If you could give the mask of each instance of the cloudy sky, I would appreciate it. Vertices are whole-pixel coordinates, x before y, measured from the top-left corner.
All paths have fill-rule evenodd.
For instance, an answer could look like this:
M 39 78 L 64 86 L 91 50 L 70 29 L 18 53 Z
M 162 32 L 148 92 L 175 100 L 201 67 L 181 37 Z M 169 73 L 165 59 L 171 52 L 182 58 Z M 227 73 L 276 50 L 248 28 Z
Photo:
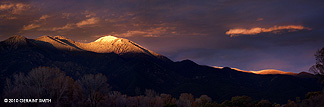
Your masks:
M 311 65 L 315 64 L 314 54 L 317 50 L 324 47 L 324 0 L 223 0 L 67 0 L 12 0 L 6 1 L 0 0 L 0 40 L 4 40 L 13 35 L 22 35 L 28 38 L 36 38 L 43 35 L 62 35 L 79 42 L 91 42 L 105 35 L 113 35 L 117 37 L 127 38 L 151 50 L 166 56 L 175 61 L 190 59 L 200 64 L 214 66 L 226 66 L 249 70 L 276 69 L 285 71 L 296 72 L 307 71 Z

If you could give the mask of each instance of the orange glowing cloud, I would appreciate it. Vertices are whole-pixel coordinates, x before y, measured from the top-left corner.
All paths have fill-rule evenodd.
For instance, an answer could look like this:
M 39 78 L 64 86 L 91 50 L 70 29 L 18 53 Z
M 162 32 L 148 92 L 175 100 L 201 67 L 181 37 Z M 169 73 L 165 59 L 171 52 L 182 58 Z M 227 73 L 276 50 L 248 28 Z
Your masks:
M 100 21 L 100 19 L 96 17 L 91 17 L 93 18 L 86 19 L 81 21 L 77 23 L 69 23 L 63 26 L 59 27 L 47 28 L 43 28 L 37 30 L 41 31 L 56 31 L 69 30 L 77 28 L 88 27 L 91 25 L 94 25 L 99 23 Z M 45 20 L 50 17 L 48 16 L 43 16 L 38 20 L 44 19 L 42 20 Z
M 65 26 L 61 27 L 55 27 L 49 30 L 52 31 L 65 30 L 73 29 L 74 25 L 75 24 L 66 24 Z
M 23 26 L 23 30 L 29 30 L 34 29 L 40 27 L 40 25 L 34 24 L 29 24 L 31 25 Z
M 27 9 L 30 8 L 30 5 L 21 3 L 8 3 L 6 4 L 1 4 L 0 7 L 0 11 L 9 11 L 13 14 L 18 14 Z
M 96 24 L 100 21 L 99 18 L 93 17 L 88 19 L 87 19 L 77 23 L 75 24 L 79 27 L 83 27 L 83 26 Z
M 45 20 L 49 18 L 51 16 L 47 15 L 42 15 L 44 16 L 41 16 L 39 20 Z
M 256 22 L 257 21 L 261 21 L 265 19 L 261 18 L 257 18 Z
M 158 28 L 153 28 L 141 31 L 139 30 L 128 31 L 125 33 L 119 34 L 120 36 L 125 37 L 137 36 L 152 37 L 160 37 L 158 36 L 164 33 L 166 33 L 169 28 L 167 27 L 156 27 Z
M 288 72 L 283 71 L 279 70 L 273 69 L 268 69 L 256 71 L 251 71 L 243 70 L 236 68 L 231 68 L 231 69 L 242 72 L 251 73 L 263 75 L 272 74 L 276 74 L 291 75 L 295 75 L 298 73 Z M 222 69 L 223 67 L 212 66 L 215 68 Z
M 268 32 L 272 32 L 274 33 L 279 32 L 283 30 L 289 30 L 287 31 L 291 32 L 299 30 L 312 30 L 309 28 L 305 27 L 301 25 L 288 25 L 286 26 L 274 26 L 269 28 L 265 28 L 257 27 L 249 29 L 239 29 L 241 28 L 235 29 L 230 29 L 230 30 L 226 32 L 226 34 L 232 36 L 230 37 L 245 35 L 255 35 L 261 33 Z

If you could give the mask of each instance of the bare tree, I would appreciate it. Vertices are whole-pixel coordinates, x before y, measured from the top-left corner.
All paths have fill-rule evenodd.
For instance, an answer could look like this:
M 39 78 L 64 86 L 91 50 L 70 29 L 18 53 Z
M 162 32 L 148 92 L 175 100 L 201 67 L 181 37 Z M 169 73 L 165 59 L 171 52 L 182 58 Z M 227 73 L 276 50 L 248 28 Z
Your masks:
M 52 98 L 55 103 L 51 103 L 56 106 L 61 106 L 62 98 L 64 97 L 67 99 L 72 99 L 65 93 L 71 92 L 69 93 L 73 93 L 71 88 L 69 89 L 68 87 L 72 87 L 74 83 L 73 79 L 65 75 L 65 73 L 57 68 L 41 67 L 37 67 L 39 68 L 32 69 L 26 76 L 22 73 L 17 74 L 13 76 L 13 80 L 7 78 L 7 82 L 5 90 L 5 96 L 9 98 L 11 97 L 16 98 Z
M 272 107 L 272 103 L 268 100 L 261 100 L 255 105 L 258 107 Z
M 80 85 L 81 86 L 87 101 L 91 104 L 89 105 L 93 107 L 99 106 L 100 101 L 103 101 L 104 95 L 108 94 L 108 93 L 110 90 L 109 84 L 107 82 L 107 77 L 101 74 L 92 75 L 94 74 L 88 74 L 86 75 L 85 75 L 77 81 Z
M 200 106 L 204 106 L 208 104 L 206 103 L 211 103 L 212 101 L 212 99 L 206 95 L 201 95 L 200 98 L 197 98 L 196 101 Z
M 148 97 L 153 97 L 158 96 L 158 93 L 156 91 L 149 89 L 145 89 L 145 95 Z
M 194 101 L 194 98 L 192 94 L 184 93 L 183 92 L 180 96 L 178 101 L 177 104 L 179 107 L 191 107 Z
M 171 101 L 175 98 L 171 98 L 173 97 L 169 94 L 162 94 L 160 95 L 161 99 L 162 100 L 164 105 L 170 104 L 174 104 L 176 103 Z
M 318 50 L 315 54 L 316 62 L 316 64 L 312 66 L 309 70 L 309 71 L 315 73 L 313 74 L 322 75 L 320 76 L 324 77 L 324 48 L 320 49 L 322 50 Z

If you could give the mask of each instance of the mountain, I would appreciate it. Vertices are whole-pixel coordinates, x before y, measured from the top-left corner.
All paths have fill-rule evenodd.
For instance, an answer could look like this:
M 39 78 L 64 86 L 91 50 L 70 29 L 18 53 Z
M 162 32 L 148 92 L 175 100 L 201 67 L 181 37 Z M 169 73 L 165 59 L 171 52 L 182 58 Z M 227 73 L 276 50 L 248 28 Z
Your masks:
M 39 46 L 45 45 L 43 43 L 51 45 L 55 48 L 59 50 L 76 51 L 83 51 L 98 53 L 112 53 L 125 56 L 131 55 L 135 55 L 143 57 L 153 57 L 158 59 L 167 61 L 171 61 L 171 60 L 164 56 L 156 53 L 141 46 L 129 40 L 112 36 L 105 36 L 100 38 L 93 42 L 89 43 L 84 43 L 76 42 L 65 37 L 61 36 L 43 36 L 35 39 Z
M 79 43 L 62 36 L 44 36 L 34 39 L 29 39 L 22 36 L 14 36 L 0 42 L 0 87 L 4 87 L 4 82 L 6 78 L 10 78 L 14 74 L 22 72 L 25 73 L 36 67 L 43 66 L 55 67 L 60 69 L 73 78 L 76 79 L 84 74 L 95 73 L 101 73 L 107 76 L 109 83 L 113 89 L 129 95 L 136 95 L 136 90 L 140 89 L 140 92 L 143 93 L 145 89 L 152 89 L 160 93 L 167 93 L 177 97 L 182 93 L 191 93 L 196 97 L 205 94 L 213 98 L 213 100 L 220 102 L 227 100 L 234 96 L 245 95 L 252 97 L 254 99 L 268 99 L 273 102 L 282 103 L 286 103 L 288 99 L 295 99 L 295 97 L 302 97 L 308 92 L 322 90 L 317 78 L 310 74 L 292 75 L 283 75 L 279 74 L 265 75 L 260 75 L 251 73 L 241 72 L 228 67 L 218 68 L 200 65 L 190 60 L 186 60 L 175 62 L 162 55 L 158 54 L 143 47 L 129 40 L 110 36 L 103 37 L 93 42 L 87 43 Z
M 98 53 L 114 53 L 118 54 L 137 53 L 145 54 L 156 57 L 160 57 L 163 55 L 160 55 L 152 51 L 148 50 L 137 44 L 129 40 L 112 36 L 105 36 L 100 38 L 93 42 L 89 43 L 84 43 L 76 42 L 65 37 L 61 36 L 43 36 L 36 39 L 34 40 L 36 40 L 49 43 L 55 47 L 56 48 L 61 50 L 65 50 L 84 51 L 88 51 Z

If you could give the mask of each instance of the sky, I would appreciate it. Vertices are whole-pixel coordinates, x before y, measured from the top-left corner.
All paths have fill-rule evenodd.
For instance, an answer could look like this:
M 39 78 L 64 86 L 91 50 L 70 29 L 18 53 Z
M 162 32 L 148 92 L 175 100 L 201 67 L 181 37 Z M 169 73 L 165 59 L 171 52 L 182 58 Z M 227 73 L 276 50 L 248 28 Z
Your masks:
M 88 43 L 106 35 L 110 35 L 131 40 L 150 50 L 168 57 L 174 61 L 178 61 L 189 59 L 199 64 L 204 65 L 224 67 L 232 67 L 247 70 L 252 70 L 275 69 L 290 72 L 297 72 L 308 71 L 309 67 L 315 64 L 314 52 L 324 47 L 324 0 L 212 0 L 67 0 L 0 0 L 0 41 L 4 40 L 14 35 L 21 35 L 31 39 L 46 35 L 54 36 L 59 35 L 64 36 L 78 42 Z

